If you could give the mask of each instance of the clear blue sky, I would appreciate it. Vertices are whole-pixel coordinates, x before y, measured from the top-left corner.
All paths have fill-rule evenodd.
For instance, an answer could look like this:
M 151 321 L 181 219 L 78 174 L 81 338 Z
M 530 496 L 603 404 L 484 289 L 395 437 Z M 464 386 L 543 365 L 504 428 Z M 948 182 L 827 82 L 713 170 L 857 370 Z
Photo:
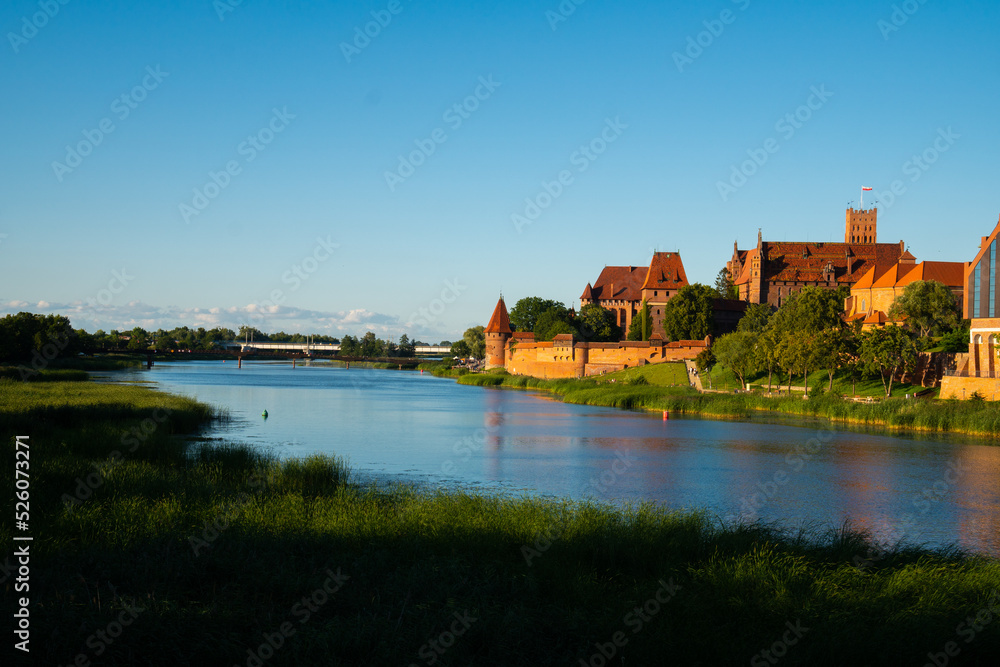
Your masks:
M 710 283 L 731 255 L 733 240 L 750 247 L 760 226 L 774 240 L 842 240 L 845 208 L 868 185 L 880 201 L 880 241 L 905 240 L 919 260 L 969 261 L 1000 215 L 996 179 L 1000 4 L 991 1 L 828 2 L 721 0 L 685 3 L 548 0 L 517 2 L 440 1 L 310 2 L 179 0 L 151 2 L 13 0 L 0 8 L 0 78 L 5 95 L 0 126 L 0 312 L 61 312 L 86 329 L 254 324 L 265 331 L 401 335 L 437 342 L 487 320 L 501 288 L 509 303 L 534 294 L 572 304 L 605 265 L 646 265 L 653 250 L 680 250 L 690 280 Z M 741 186 L 719 193 L 751 151 L 768 159 Z M 410 172 L 399 163 L 420 143 L 435 150 Z M 528 224 L 514 225 L 512 215 L 526 215 L 527 197 L 548 205 Z M 885 195 L 895 181 L 902 192 L 888 207 Z M 935 161 L 921 168 L 910 160 L 926 152 Z M 777 123 L 796 111 L 804 121 Z

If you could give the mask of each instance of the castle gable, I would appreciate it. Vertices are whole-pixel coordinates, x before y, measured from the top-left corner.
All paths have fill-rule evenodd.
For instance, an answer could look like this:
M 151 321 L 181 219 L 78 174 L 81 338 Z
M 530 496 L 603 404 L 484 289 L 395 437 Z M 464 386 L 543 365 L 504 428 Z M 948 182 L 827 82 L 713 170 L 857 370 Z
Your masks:
M 616 266 L 606 266 L 591 289 L 592 301 L 608 301 L 612 300 L 631 301 L 641 301 L 641 288 L 648 272 L 648 267 Z
M 689 284 L 687 280 L 682 261 L 679 253 L 669 252 L 655 252 L 641 289 L 654 289 L 677 290 Z

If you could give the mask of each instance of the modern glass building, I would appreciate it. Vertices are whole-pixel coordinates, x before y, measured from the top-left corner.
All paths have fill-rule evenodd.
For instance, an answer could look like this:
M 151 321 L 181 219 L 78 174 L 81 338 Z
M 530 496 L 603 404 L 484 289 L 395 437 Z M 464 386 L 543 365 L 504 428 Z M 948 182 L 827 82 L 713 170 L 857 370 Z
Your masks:
M 1000 232 L 1000 222 L 989 237 L 985 237 L 979 253 L 974 261 L 969 264 L 966 273 L 965 317 L 969 319 L 990 319 L 997 318 L 1000 311 L 1000 286 L 997 281 L 998 232 Z

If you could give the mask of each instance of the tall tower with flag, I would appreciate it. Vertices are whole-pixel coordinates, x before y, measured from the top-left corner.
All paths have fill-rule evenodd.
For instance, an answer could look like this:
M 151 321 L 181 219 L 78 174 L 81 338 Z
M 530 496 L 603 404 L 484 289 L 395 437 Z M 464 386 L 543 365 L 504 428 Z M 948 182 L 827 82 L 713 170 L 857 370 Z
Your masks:
M 854 244 L 873 245 L 877 243 L 877 208 L 864 209 L 863 202 L 860 209 L 848 208 L 846 213 L 845 243 Z M 863 187 L 863 191 L 871 190 L 871 187 Z

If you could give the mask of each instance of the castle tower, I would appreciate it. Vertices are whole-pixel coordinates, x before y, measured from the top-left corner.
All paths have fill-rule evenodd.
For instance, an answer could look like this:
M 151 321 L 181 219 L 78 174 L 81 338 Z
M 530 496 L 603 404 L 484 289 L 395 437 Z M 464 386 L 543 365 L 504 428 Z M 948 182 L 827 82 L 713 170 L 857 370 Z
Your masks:
M 845 243 L 871 245 L 877 244 L 877 208 L 873 207 L 870 210 L 847 208 L 846 215 Z
M 505 368 L 505 355 L 507 343 L 512 334 L 508 313 L 502 295 L 501 295 L 490 320 L 484 331 L 486 349 L 485 368 Z

